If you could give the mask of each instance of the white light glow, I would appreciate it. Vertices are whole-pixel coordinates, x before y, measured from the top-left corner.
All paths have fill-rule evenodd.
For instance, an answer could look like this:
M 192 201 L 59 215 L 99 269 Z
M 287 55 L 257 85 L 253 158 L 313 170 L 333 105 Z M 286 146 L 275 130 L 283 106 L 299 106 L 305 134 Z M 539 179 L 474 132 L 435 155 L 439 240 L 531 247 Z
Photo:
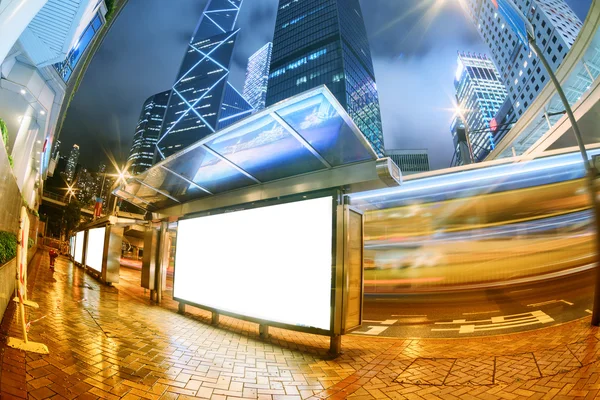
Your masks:
M 105 233 L 106 227 L 90 229 L 88 233 L 88 237 L 86 257 L 86 265 L 91 268 L 101 273 L 102 267 L 102 260 L 103 256 L 104 244 Z
M 76 234 L 76 240 L 75 251 L 74 260 L 79 263 L 81 264 L 82 263 L 83 255 L 84 235 L 84 231 L 81 231 Z
M 180 221 L 178 226 L 174 288 L 174 297 L 200 305 L 268 321 L 330 330 L 331 306 L 332 244 L 332 197 L 327 197 Z

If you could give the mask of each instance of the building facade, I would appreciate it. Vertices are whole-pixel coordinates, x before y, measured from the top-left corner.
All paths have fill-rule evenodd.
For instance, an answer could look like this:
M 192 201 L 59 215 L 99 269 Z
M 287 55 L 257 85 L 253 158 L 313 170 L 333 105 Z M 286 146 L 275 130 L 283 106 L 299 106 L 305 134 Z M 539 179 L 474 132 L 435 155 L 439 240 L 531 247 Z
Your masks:
M 169 90 L 154 95 L 148 98 L 144 103 L 136 129 L 133 140 L 128 159 L 129 171 L 132 174 L 138 174 L 143 172 L 149 168 L 153 163 L 157 142 L 159 137 L 171 91 Z
M 0 6 L 0 88 L 0 118 L 5 121 L 8 129 L 8 141 L 4 149 L 14 159 L 13 174 L 20 192 L 29 205 L 35 208 L 42 202 L 40 195 L 44 180 L 53 173 L 57 158 L 51 156 L 57 135 L 56 128 L 61 118 L 62 109 L 66 93 L 71 90 L 54 65 L 69 61 L 69 57 L 82 58 L 87 48 L 80 45 L 85 42 L 89 43 L 96 39 L 96 30 L 88 30 L 91 24 L 98 28 L 104 26 L 108 9 L 104 0 L 72 0 L 67 2 L 44 0 L 5 0 Z
M 76 170 L 79 158 L 80 153 L 80 149 L 78 145 L 74 144 L 67 161 L 67 165 L 65 171 L 65 177 L 67 182 L 73 182 L 75 178 Z
M 429 159 L 427 150 L 393 150 L 386 150 L 385 155 L 386 157 L 390 157 L 399 167 L 403 176 L 430 171 Z
M 209 0 L 186 52 L 169 101 L 157 147 L 158 159 L 165 158 L 224 127 L 252 113 L 253 108 L 233 86 L 228 82 L 230 66 L 237 36 L 239 32 L 235 27 L 242 0 Z
M 513 106 L 515 115 L 518 119 L 537 96 L 550 79 L 538 57 L 520 42 L 516 34 L 509 27 L 494 5 L 492 0 L 466 0 L 464 3 L 469 14 L 484 41 L 490 49 L 491 57 L 495 63 Z M 582 22 L 564 0 L 513 0 L 531 22 L 535 30 L 536 41 L 555 72 L 573 44 L 582 26 Z M 583 93 L 570 93 L 576 99 Z
M 272 51 L 272 43 L 269 42 L 250 57 L 248 63 L 243 94 L 244 97 L 257 112 L 265 108 Z
M 368 140 L 375 151 L 381 156 L 384 152 L 382 127 L 378 95 L 369 45 L 359 0 L 280 0 L 275 29 L 266 105 L 270 106 L 280 101 L 320 85 L 326 85 L 345 109 Z
M 497 142 L 497 138 L 494 131 L 490 128 L 490 124 L 507 99 L 507 93 L 493 62 L 484 55 L 464 53 L 459 53 L 457 61 L 458 65 L 454 84 L 457 105 L 459 110 L 457 117 L 461 117 L 465 124 L 475 162 L 481 161 L 494 149 Z

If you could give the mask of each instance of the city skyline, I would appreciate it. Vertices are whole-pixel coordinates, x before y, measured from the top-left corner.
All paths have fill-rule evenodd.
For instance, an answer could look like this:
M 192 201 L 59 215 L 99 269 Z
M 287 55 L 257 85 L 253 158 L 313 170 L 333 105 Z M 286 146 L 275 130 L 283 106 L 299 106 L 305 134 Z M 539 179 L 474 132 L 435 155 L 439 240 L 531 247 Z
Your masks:
M 382 0 L 367 6 L 362 2 L 365 21 L 371 47 L 382 108 L 383 126 L 387 148 L 429 148 L 432 169 L 449 166 L 452 155 L 452 141 L 447 132 L 452 118 L 451 103 L 457 50 L 485 53 L 489 51 L 460 7 L 449 2 L 432 14 L 424 7 L 414 9 L 396 2 Z M 105 151 L 123 163 L 128 153 L 139 111 L 144 99 L 173 82 L 180 59 L 170 66 L 167 61 L 180 56 L 205 4 L 182 3 L 181 7 L 165 15 L 165 10 L 151 1 L 144 3 L 143 18 L 151 25 L 165 25 L 168 20 L 177 20 L 177 27 L 168 35 L 155 34 L 148 39 L 149 31 L 133 32 L 128 25 L 128 18 L 134 18 L 142 7 L 139 2 L 132 1 L 125 9 L 93 61 L 68 114 L 61 138 L 66 147 L 84 136 L 89 145 L 84 148 L 97 148 L 101 141 Z M 238 27 L 255 27 L 240 36 L 232 68 L 231 81 L 238 90 L 242 89 L 248 57 L 271 39 L 276 15 L 276 0 L 261 0 L 243 5 L 238 22 Z M 132 67 L 140 73 L 123 81 L 118 72 L 131 70 L 133 56 L 124 57 L 146 40 L 154 48 L 157 43 L 164 43 L 159 63 L 150 65 L 145 61 L 156 58 L 145 46 L 136 53 L 138 63 Z M 580 18 L 584 20 L 590 1 L 568 1 Z M 102 113 L 91 113 L 90 109 L 98 103 L 112 104 L 117 93 L 124 98 L 116 100 L 119 105 L 106 108 Z M 95 164 L 107 157 L 99 151 L 89 155 Z M 110 71 L 112 80 L 107 82 L 103 76 Z M 422 27 L 423 18 L 427 21 L 426 28 Z M 153 85 L 141 84 L 142 80 Z

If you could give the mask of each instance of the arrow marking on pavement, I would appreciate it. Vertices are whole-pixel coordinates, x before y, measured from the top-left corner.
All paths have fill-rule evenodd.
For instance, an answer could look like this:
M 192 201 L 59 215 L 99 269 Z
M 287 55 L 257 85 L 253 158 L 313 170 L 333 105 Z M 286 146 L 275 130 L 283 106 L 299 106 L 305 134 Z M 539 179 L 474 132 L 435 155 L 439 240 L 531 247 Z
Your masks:
M 528 313 L 524 313 L 505 316 L 491 317 L 490 319 L 474 321 L 467 321 L 463 319 L 457 320 L 450 322 L 436 322 L 435 325 L 460 325 L 459 327 L 447 328 L 435 328 L 431 331 L 456 331 L 460 334 L 471 333 L 482 331 L 508 329 L 537 324 L 546 324 L 555 320 L 540 310 L 539 310 Z

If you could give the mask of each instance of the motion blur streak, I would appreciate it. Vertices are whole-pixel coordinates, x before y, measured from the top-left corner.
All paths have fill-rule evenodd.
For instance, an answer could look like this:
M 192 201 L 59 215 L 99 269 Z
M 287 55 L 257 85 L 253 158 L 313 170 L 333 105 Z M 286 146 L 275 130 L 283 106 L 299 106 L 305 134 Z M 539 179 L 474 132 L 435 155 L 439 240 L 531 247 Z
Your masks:
M 584 179 L 584 170 L 579 153 L 570 153 L 512 164 L 508 164 L 405 181 L 401 187 L 356 194 L 351 197 L 352 204 L 365 211 L 365 293 L 391 294 L 508 283 L 517 280 L 543 278 L 546 274 L 567 273 L 592 265 L 594 258 L 592 216 Z M 590 157 L 600 152 L 592 150 Z

